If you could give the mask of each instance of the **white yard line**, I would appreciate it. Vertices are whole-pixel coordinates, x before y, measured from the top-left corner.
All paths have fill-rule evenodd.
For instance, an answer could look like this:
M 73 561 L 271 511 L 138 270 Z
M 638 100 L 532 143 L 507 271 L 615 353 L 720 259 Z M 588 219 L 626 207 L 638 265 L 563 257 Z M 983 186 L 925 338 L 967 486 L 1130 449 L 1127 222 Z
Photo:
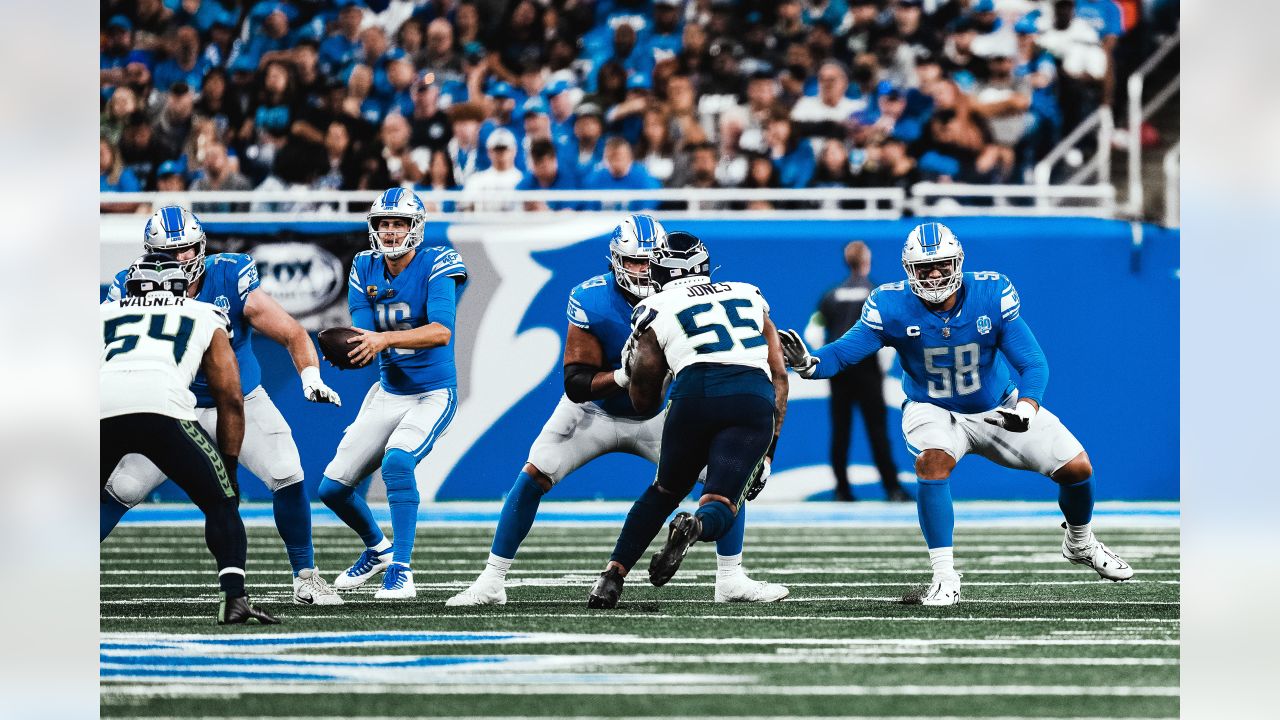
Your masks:
M 779 686 L 757 685 L 727 689 L 722 682 L 701 686 L 673 684 L 650 685 L 585 683 L 577 684 L 517 684 L 508 676 L 503 684 L 487 684 L 481 692 L 474 684 L 422 684 L 418 685 L 346 684 L 319 682 L 258 683 L 245 688 L 241 679 L 222 681 L 189 681 L 179 684 L 154 684 L 118 687 L 108 678 L 103 679 L 103 694 L 142 696 L 162 695 L 179 696 L 184 692 L 205 693 L 209 684 L 234 683 L 236 694 L 308 694 L 470 695 L 599 695 L 606 688 L 609 695 L 686 696 L 748 695 L 753 696 L 854 696 L 921 697 L 1009 696 L 1028 697 L 1051 696 L 1127 697 L 1179 697 L 1179 687 L 1166 686 L 973 685 L 953 686 L 918 685 L 884 686 L 851 685 L 843 686 Z M 139 682 L 134 678 L 124 678 L 124 682 Z

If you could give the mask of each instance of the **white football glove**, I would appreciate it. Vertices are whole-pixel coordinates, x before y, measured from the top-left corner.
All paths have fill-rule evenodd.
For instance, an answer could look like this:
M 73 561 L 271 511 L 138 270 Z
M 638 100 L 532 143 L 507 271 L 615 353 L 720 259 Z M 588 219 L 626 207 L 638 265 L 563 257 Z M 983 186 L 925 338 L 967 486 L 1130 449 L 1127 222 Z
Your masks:
M 1027 431 L 1037 412 L 1037 408 L 1030 401 L 1019 401 L 1013 410 L 998 407 L 993 414 L 984 417 L 984 421 L 1010 432 L 1020 433 Z
M 754 500 L 764 488 L 771 474 L 771 460 L 766 456 L 762 461 L 760 468 L 759 473 L 752 478 L 746 492 L 746 500 Z
M 621 353 L 621 367 L 614 371 L 614 383 L 625 390 L 629 387 L 630 379 L 630 372 L 634 357 L 636 342 L 636 336 L 633 332 L 628 338 Z
M 787 365 L 793 369 L 802 377 L 807 379 L 812 378 L 820 361 L 809 353 L 808 349 L 800 335 L 793 328 L 779 332 L 779 339 Z
M 304 396 L 307 401 L 321 403 L 331 403 L 337 406 L 341 407 L 341 399 L 338 393 L 327 386 L 321 379 L 319 368 L 315 366 L 308 366 L 302 370 L 300 374 Z

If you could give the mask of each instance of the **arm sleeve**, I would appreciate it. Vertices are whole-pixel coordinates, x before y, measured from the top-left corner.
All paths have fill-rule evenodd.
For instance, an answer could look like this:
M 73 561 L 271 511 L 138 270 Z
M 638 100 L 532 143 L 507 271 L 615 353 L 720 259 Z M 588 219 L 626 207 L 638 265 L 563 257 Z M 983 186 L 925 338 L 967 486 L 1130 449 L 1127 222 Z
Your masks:
M 812 354 L 820 360 L 813 378 L 818 379 L 832 377 L 845 368 L 859 362 L 879 350 L 884 345 L 881 333 L 861 320 L 837 340 L 821 348 Z
M 446 275 L 439 275 L 430 281 L 428 285 L 427 312 L 427 319 L 429 323 L 438 323 L 453 332 L 456 318 L 456 287 L 458 283 L 454 276 Z
M 1005 323 L 1001 338 L 1000 349 L 1020 375 L 1019 391 L 1020 397 L 1031 399 L 1042 405 L 1042 400 L 1049 378 L 1049 368 L 1043 352 L 1029 326 L 1024 319 L 1019 317 Z
M 361 283 L 355 262 L 354 262 L 349 276 L 348 293 L 348 303 L 353 327 L 371 331 L 375 331 L 373 309 Z

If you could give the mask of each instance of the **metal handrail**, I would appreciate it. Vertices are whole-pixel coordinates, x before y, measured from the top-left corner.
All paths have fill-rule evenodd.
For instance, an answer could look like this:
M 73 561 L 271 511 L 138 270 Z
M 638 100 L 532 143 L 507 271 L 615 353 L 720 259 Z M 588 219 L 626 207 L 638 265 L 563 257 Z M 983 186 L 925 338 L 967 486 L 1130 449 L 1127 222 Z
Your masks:
M 1109 217 L 1114 214 L 1114 192 L 1109 185 L 986 185 L 925 182 L 910 187 L 911 198 L 900 188 L 722 189 L 665 189 L 616 191 L 574 190 L 505 191 L 486 193 L 482 198 L 464 191 L 423 191 L 418 194 L 428 205 L 441 209 L 431 211 L 434 216 L 465 223 L 540 222 L 563 221 L 567 213 L 524 209 L 527 202 L 600 203 L 602 210 L 574 210 L 573 216 L 600 214 L 616 215 L 620 208 L 635 202 L 666 202 L 668 207 L 653 212 L 665 218 L 788 219 L 896 219 L 911 211 L 945 215 L 974 214 L 1036 215 L 1057 214 L 1066 207 L 1070 214 L 1090 214 Z M 293 190 L 245 191 L 99 193 L 100 204 L 118 206 L 136 205 L 139 213 L 168 202 L 194 208 L 206 223 L 364 223 L 364 206 L 378 197 L 376 191 Z M 724 210 L 726 204 L 762 199 L 782 205 L 781 209 Z M 945 198 L 976 200 L 978 205 L 954 207 L 929 205 L 929 201 Z M 456 206 L 479 201 L 481 210 L 461 210 Z M 1015 201 L 1033 199 L 1039 208 L 1030 210 Z M 850 202 L 863 204 L 862 208 L 848 208 Z
M 1142 123 L 1162 106 L 1178 90 L 1180 74 L 1144 107 L 1142 99 L 1146 77 L 1180 44 L 1180 32 L 1172 35 L 1129 77 L 1127 85 L 1128 97 L 1128 192 L 1126 212 L 1134 218 L 1141 214 L 1144 202 L 1144 190 L 1141 168 L 1142 155 L 1141 134 Z
M 1164 156 L 1163 165 L 1165 180 L 1165 227 L 1171 227 L 1180 226 L 1180 143 L 1175 143 Z
M 1034 167 L 1033 174 L 1035 185 L 1050 186 L 1052 172 L 1055 165 L 1089 133 L 1098 128 L 1097 154 L 1084 166 L 1091 167 L 1098 164 L 1099 182 L 1110 183 L 1110 160 L 1109 155 L 1112 135 L 1114 128 L 1114 120 L 1111 108 L 1106 105 L 1102 105 L 1079 124 Z M 1078 171 L 1068 183 L 1074 183 L 1082 174 Z M 1099 155 L 1108 156 L 1103 160 L 1099 160 Z

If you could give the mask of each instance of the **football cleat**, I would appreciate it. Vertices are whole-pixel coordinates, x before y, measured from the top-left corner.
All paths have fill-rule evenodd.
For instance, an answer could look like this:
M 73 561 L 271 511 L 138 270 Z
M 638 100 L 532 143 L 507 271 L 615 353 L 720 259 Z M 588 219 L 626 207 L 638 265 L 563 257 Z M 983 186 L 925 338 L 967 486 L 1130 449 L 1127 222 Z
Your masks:
M 256 619 L 259 624 L 279 624 L 278 620 L 263 610 L 249 603 L 247 596 L 241 596 L 230 598 L 223 592 L 219 605 L 217 619 L 218 625 L 239 624 L 245 624 L 250 619 Z
M 450 607 L 464 607 L 488 605 L 504 605 L 507 600 L 503 580 L 491 579 L 482 574 L 472 585 L 447 600 L 445 604 Z
M 1119 582 L 1132 578 L 1134 572 L 1131 566 L 1094 537 L 1091 532 L 1089 542 L 1081 546 L 1071 544 L 1069 536 L 1065 537 L 1062 546 L 1062 555 L 1072 563 L 1085 565 L 1093 569 L 1104 579 Z M 1066 529 L 1066 523 L 1061 526 Z
M 589 593 L 587 607 L 593 609 L 612 609 L 616 608 L 623 590 L 624 578 L 617 568 L 611 567 L 602 572 Z
M 393 562 L 386 570 L 382 588 L 376 591 L 374 599 L 407 599 L 416 597 L 416 589 L 413 582 L 412 572 L 408 567 Z
M 692 544 L 698 541 L 702 527 L 701 520 L 688 512 L 679 512 L 669 524 L 669 536 L 662 549 L 653 555 L 650 563 L 649 574 L 651 583 L 655 586 L 661 586 L 667 583 L 675 574 Z
M 293 579 L 294 595 L 293 599 L 296 604 L 317 605 L 340 605 L 344 602 L 337 592 L 323 579 L 316 568 L 307 568 L 300 571 L 298 575 Z
M 928 606 L 946 606 L 959 604 L 961 591 L 960 574 L 940 575 L 935 574 L 930 585 L 920 598 L 920 604 Z
M 346 590 L 353 589 L 362 585 L 378 573 L 386 569 L 391 562 L 392 552 L 389 547 L 386 551 L 378 552 L 367 548 L 352 566 L 335 578 L 333 585 L 337 590 Z
M 715 602 L 719 603 L 732 602 L 775 602 L 780 601 L 789 595 L 789 590 L 786 586 L 762 581 L 752 580 L 742 571 L 728 577 L 717 577 L 715 588 Z

